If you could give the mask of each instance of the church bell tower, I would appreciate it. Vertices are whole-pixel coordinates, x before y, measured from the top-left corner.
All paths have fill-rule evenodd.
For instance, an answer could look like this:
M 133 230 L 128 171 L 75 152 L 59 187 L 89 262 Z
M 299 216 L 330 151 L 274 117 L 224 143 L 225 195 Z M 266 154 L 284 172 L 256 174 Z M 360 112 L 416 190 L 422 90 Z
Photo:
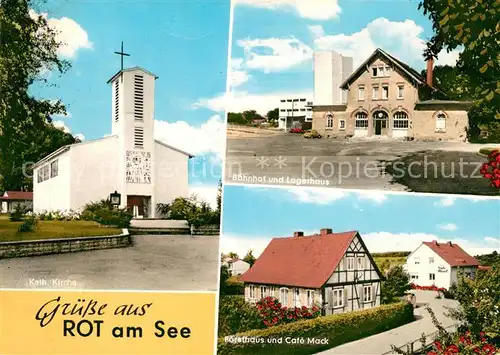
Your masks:
M 155 146 L 154 135 L 154 114 L 155 82 L 158 77 L 154 74 L 141 67 L 123 68 L 123 55 L 123 46 L 122 51 L 116 53 L 122 55 L 122 69 L 107 82 L 111 85 L 112 93 L 112 115 L 111 120 L 112 134 L 118 138 L 118 172 L 121 177 L 120 181 L 123 207 L 127 204 L 127 199 L 149 199 L 150 203 L 154 201 L 154 150 Z

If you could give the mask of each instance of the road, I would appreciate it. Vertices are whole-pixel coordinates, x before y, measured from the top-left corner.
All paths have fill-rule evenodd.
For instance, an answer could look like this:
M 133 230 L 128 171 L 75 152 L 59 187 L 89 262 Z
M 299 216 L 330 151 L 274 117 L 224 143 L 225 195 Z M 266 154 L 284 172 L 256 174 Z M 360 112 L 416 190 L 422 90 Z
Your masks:
M 415 309 L 416 321 L 394 329 L 375 335 L 356 341 L 341 345 L 317 354 L 320 355 L 370 355 L 393 354 L 391 344 L 400 347 L 408 343 L 419 339 L 422 333 L 431 334 L 437 330 L 432 323 L 431 317 L 422 305 L 427 304 L 434 312 L 439 322 L 446 328 L 454 325 L 457 322 L 446 316 L 446 307 L 457 307 L 458 303 L 456 301 L 444 299 L 435 299 L 436 292 L 426 291 L 415 291 L 417 303 L 421 306 Z M 432 339 L 427 339 L 428 344 Z
M 479 164 L 485 160 L 478 155 L 475 159 L 475 153 L 484 146 L 464 143 L 405 141 L 382 139 L 305 139 L 302 135 L 288 134 L 280 134 L 272 136 L 260 137 L 227 138 L 227 151 L 225 181 L 229 183 L 296 185 L 361 189 L 374 189 L 396 191 L 409 191 L 406 187 L 393 181 L 393 177 L 385 172 L 385 166 L 392 161 L 412 153 L 421 152 L 443 151 L 449 154 L 460 152 Z
M 187 235 L 134 235 L 135 244 L 130 248 L 114 249 L 0 260 L 0 288 L 55 289 L 59 288 L 70 289 L 130 290 L 167 290 L 190 291 L 216 291 L 218 287 L 218 236 L 206 236 L 194 237 Z

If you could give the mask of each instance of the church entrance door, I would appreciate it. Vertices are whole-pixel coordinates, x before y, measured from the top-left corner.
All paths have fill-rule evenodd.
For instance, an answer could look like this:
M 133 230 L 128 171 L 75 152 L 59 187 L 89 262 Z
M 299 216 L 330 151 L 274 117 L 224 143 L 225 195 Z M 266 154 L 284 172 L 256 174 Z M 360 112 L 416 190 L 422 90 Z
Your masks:
M 150 196 L 140 196 L 128 195 L 127 198 L 127 208 L 128 212 L 132 214 L 134 218 L 149 218 L 149 206 Z

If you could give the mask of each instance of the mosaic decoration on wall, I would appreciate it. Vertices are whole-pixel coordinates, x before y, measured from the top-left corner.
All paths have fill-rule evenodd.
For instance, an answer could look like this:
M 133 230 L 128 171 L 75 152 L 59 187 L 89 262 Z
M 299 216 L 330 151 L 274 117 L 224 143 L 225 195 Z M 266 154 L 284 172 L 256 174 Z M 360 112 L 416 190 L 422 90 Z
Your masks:
M 148 184 L 152 182 L 152 161 L 150 152 L 138 151 L 126 151 L 126 181 L 129 183 L 143 183 Z

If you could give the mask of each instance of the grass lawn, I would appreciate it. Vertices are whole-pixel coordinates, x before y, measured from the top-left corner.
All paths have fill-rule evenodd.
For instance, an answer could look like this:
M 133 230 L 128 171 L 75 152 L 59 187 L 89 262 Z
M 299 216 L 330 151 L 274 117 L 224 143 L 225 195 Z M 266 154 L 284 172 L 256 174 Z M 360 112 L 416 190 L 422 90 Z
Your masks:
M 95 236 L 114 235 L 121 234 L 121 229 L 104 227 L 94 222 L 88 221 L 39 221 L 37 230 L 35 232 L 25 233 L 19 233 L 18 230 L 19 226 L 23 222 L 11 222 L 7 216 L 0 216 L 0 242 L 47 239 L 58 238 L 69 238 L 89 236 Z
M 497 196 L 499 195 L 499 189 L 490 186 L 490 181 L 481 176 L 479 170 L 480 166 L 488 160 L 476 153 L 464 152 L 426 151 L 410 154 L 390 162 L 386 162 L 386 172 L 392 176 L 394 182 L 404 185 L 414 192 L 442 193 L 457 194 L 467 194 Z

